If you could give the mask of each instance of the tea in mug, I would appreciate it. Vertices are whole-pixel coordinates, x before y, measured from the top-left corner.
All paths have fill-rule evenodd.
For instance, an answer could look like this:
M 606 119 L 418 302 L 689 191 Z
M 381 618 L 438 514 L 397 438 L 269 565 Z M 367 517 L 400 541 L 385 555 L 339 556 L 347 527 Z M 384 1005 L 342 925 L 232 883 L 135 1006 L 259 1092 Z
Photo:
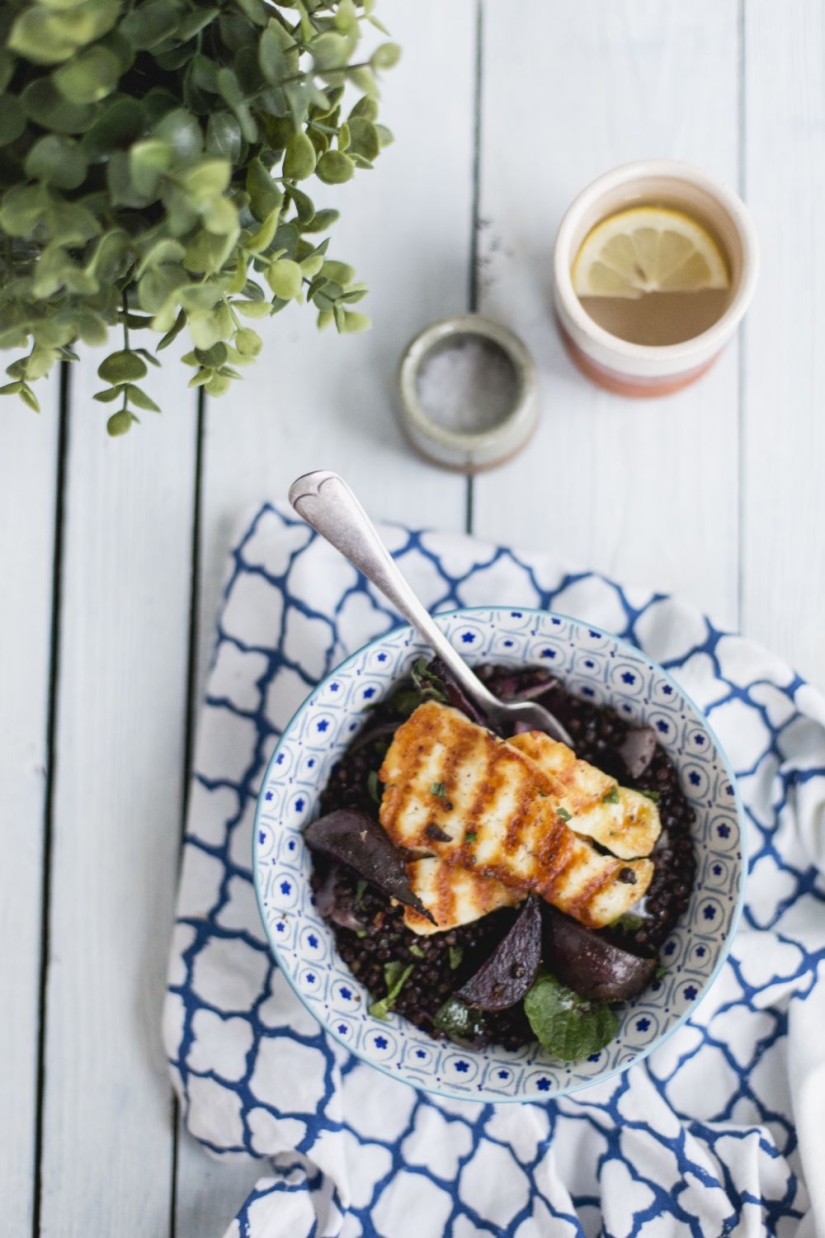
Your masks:
M 574 291 L 591 319 L 615 337 L 640 345 L 663 346 L 680 343 L 702 334 L 721 318 L 733 298 L 727 257 L 718 242 L 700 221 L 680 210 L 660 205 L 641 205 L 617 212 L 600 221 L 586 236 L 575 257 L 571 273 Z

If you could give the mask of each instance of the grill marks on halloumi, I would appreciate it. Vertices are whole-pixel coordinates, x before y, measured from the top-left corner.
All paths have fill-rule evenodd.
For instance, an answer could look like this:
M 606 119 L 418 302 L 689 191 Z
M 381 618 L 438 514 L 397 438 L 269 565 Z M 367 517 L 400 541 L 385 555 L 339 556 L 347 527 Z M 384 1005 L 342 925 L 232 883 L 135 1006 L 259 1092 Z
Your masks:
M 404 907 L 405 925 L 420 936 L 451 929 L 472 922 L 501 907 L 516 905 L 524 900 L 526 892 L 508 887 L 495 879 L 449 864 L 437 857 L 428 857 L 409 862 L 406 867 L 410 887 L 435 919 L 435 925 L 410 907 Z
M 425 856 L 435 854 L 448 865 L 489 877 L 519 891 L 534 891 L 562 910 L 592 927 L 601 927 L 620 916 L 644 894 L 652 878 L 653 866 L 649 860 L 624 861 L 598 853 L 590 843 L 578 837 L 557 814 L 554 778 L 523 753 L 448 706 L 427 701 L 397 730 L 378 776 L 385 786 L 380 813 L 381 824 L 396 844 Z
M 506 741 L 533 761 L 553 783 L 552 795 L 557 806 L 569 814 L 568 827 L 578 834 L 590 837 L 619 858 L 630 859 L 649 855 L 661 831 L 661 822 L 656 804 L 640 792 L 619 786 L 617 781 L 591 765 L 577 758 L 570 748 L 540 732 L 527 732 Z

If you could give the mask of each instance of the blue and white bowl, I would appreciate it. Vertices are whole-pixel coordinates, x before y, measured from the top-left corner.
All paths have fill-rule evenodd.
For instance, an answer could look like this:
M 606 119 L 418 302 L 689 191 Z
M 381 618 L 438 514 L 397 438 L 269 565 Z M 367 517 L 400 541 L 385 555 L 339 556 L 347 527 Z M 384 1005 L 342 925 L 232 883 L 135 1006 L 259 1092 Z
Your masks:
M 466 609 L 439 616 L 439 624 L 467 661 L 548 667 L 576 694 L 614 709 L 634 725 L 651 725 L 680 773 L 682 787 L 695 813 L 696 881 L 688 909 L 663 947 L 662 958 L 668 972 L 623 1009 L 616 1039 L 591 1058 L 579 1063 L 561 1063 L 535 1043 L 514 1053 L 495 1046 L 474 1052 L 431 1038 L 396 1014 L 381 1023 L 366 1012 L 372 999 L 336 953 L 333 933 L 315 909 L 310 883 L 311 859 L 301 831 L 317 814 L 319 798 L 332 769 L 364 722 L 364 709 L 382 699 L 428 649 L 410 628 L 399 628 L 362 648 L 319 684 L 288 725 L 267 769 L 257 807 L 253 867 L 261 916 L 276 959 L 300 999 L 324 1028 L 354 1054 L 395 1078 L 437 1094 L 482 1102 L 527 1101 L 568 1094 L 622 1071 L 657 1047 L 684 1022 L 716 977 L 727 954 L 741 909 L 746 868 L 743 820 L 731 768 L 704 716 L 662 668 L 631 646 L 613 636 L 566 617 L 536 610 L 500 608 Z

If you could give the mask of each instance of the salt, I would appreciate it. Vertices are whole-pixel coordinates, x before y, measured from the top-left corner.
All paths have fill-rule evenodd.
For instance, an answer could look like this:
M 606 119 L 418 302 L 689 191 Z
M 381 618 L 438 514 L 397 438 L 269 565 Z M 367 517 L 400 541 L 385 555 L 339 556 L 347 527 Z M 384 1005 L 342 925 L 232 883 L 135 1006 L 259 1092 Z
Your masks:
M 513 409 L 517 401 L 519 384 L 515 367 L 506 352 L 494 342 L 471 335 L 455 335 L 445 340 L 431 351 L 423 361 L 416 380 L 416 392 L 423 410 L 431 420 L 448 430 L 467 433 L 476 433 L 492 429 L 501 423 Z

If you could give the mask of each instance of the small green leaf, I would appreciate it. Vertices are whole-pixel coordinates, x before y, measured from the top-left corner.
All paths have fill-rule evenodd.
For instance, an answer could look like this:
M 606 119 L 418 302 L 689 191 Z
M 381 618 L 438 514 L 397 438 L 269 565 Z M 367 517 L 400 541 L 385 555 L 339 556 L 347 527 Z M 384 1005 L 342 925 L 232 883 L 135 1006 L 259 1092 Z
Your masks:
M 176 174 L 187 195 L 194 204 L 205 205 L 211 199 L 224 193 L 228 186 L 231 174 L 231 167 L 227 160 L 208 159 Z
M 260 353 L 262 346 L 262 341 L 260 336 L 253 330 L 249 328 L 239 328 L 236 332 L 234 338 L 234 344 L 237 349 L 243 356 L 250 357 L 255 357 Z
M 658 804 L 661 798 L 661 794 L 658 790 L 654 790 L 642 788 L 638 788 L 638 793 Z
M 179 14 L 175 6 L 164 0 L 151 0 L 151 3 L 144 3 L 130 12 L 121 20 L 118 30 L 136 50 L 147 50 L 156 46 L 164 40 L 175 33 L 179 18 Z
M 339 218 L 339 211 L 331 209 L 323 209 L 315 212 L 313 219 L 310 222 L 303 225 L 302 230 L 306 233 L 319 233 L 327 231 Z
M 116 150 L 125 149 L 144 132 L 146 120 L 143 107 L 139 100 L 126 97 L 121 97 L 112 101 L 84 134 L 81 140 L 81 146 L 88 159 L 94 160 L 110 154 Z
M 322 266 L 321 273 L 324 278 L 332 281 L 343 286 L 351 283 L 354 278 L 355 273 L 353 268 L 349 265 L 335 260 L 326 260 Z
M 377 127 L 369 120 L 357 118 L 351 121 L 349 126 L 350 132 L 350 149 L 352 153 L 357 154 L 371 162 L 378 156 L 381 144 L 379 138 Z
M 602 796 L 602 803 L 608 804 L 619 803 L 620 799 L 618 786 L 614 786 Z
M 309 46 L 316 71 L 322 74 L 342 68 L 347 65 L 352 45 L 352 39 L 338 32 L 329 31 L 319 35 L 313 39 Z
M 172 148 L 177 161 L 187 161 L 195 159 L 203 150 L 203 136 L 199 122 L 190 112 L 182 108 L 178 108 L 166 112 L 154 126 L 154 136 Z
M 571 814 L 565 809 L 562 807 L 556 809 L 556 816 L 564 822 L 566 823 L 571 820 Z
M 371 321 L 368 316 L 358 312 L 350 311 L 345 311 L 343 323 L 338 329 L 344 334 L 351 334 L 364 332 L 371 328 Z
M 24 131 L 26 126 L 26 114 L 18 98 L 10 94 L 4 94 L 2 98 L 2 108 L 0 108 L 0 147 L 13 143 Z
M 232 307 L 245 317 L 252 319 L 260 319 L 271 316 L 272 307 L 268 301 L 241 300 L 235 300 L 231 302 Z
M 102 380 L 114 384 L 124 383 L 143 378 L 148 373 L 146 364 L 143 359 L 130 350 L 118 350 L 107 357 L 98 368 L 97 374 Z
M 274 295 L 284 300 L 291 300 L 298 296 L 302 287 L 302 274 L 300 266 L 290 259 L 283 258 L 270 264 L 266 272 L 266 279 Z
M 271 175 L 259 158 L 255 158 L 250 161 L 247 171 L 246 182 L 246 190 L 250 199 L 250 207 L 253 214 L 259 222 L 265 221 L 276 208 L 280 207 L 283 195 L 273 181 Z
M 30 150 L 25 162 L 26 175 L 32 179 L 40 180 L 57 188 L 69 190 L 77 188 L 85 180 L 87 168 L 86 160 L 78 143 L 70 138 L 55 134 L 50 134 L 39 139 Z
M 430 790 L 431 794 L 439 798 L 445 798 L 446 792 L 445 784 L 442 782 L 436 782 L 431 785 Z
M 351 121 L 356 118 L 362 118 L 374 123 L 377 119 L 378 115 L 378 105 L 374 99 L 368 96 L 363 96 L 353 107 L 349 115 L 349 120 Z
M 548 973 L 541 973 L 524 997 L 524 1010 L 533 1031 L 542 1046 L 562 1061 L 580 1061 L 597 1052 L 612 1040 L 618 1030 L 619 1021 L 608 1005 L 588 1000 L 562 984 Z
M 305 132 L 302 130 L 292 135 L 287 145 L 283 165 L 283 174 L 286 178 L 294 180 L 304 180 L 314 172 L 316 165 L 316 154 L 314 146 Z
M 120 60 L 112 51 L 101 45 L 95 45 L 74 56 L 53 73 L 53 79 L 61 95 L 70 102 L 80 104 L 95 103 L 107 97 L 117 85 L 121 72 Z
M 378 70 L 385 70 L 393 68 L 399 61 L 401 54 L 401 49 L 399 45 L 393 42 L 389 42 L 380 45 L 375 50 L 370 58 L 370 64 L 373 69 Z
M 107 425 L 107 431 L 110 436 L 115 437 L 120 436 L 128 432 L 131 428 L 133 419 L 131 414 L 126 410 L 120 410 L 108 418 Z
M 265 251 L 273 241 L 279 220 L 280 208 L 276 207 L 258 229 L 251 233 L 243 242 L 243 248 L 254 255 Z
M 130 403 L 144 410 L 160 413 L 161 409 L 148 395 L 139 388 L 130 383 L 126 385 L 126 389 Z
M 210 115 L 207 125 L 206 144 L 207 153 L 213 157 L 228 160 L 234 167 L 240 160 L 242 145 L 242 136 L 239 122 L 235 116 L 227 112 L 215 112 Z
M 152 138 L 134 144 L 129 151 L 129 174 L 132 183 L 140 194 L 151 200 L 157 196 L 161 179 L 168 171 L 172 163 L 173 149 L 169 144 L 157 138 Z
M 279 84 L 289 73 L 289 66 L 282 40 L 282 28 L 273 20 L 262 33 L 258 45 L 258 61 L 264 77 L 270 84 Z
M 340 151 L 327 151 L 319 158 L 316 169 L 319 179 L 328 184 L 338 184 L 347 182 L 354 176 L 355 164 L 350 156 Z

